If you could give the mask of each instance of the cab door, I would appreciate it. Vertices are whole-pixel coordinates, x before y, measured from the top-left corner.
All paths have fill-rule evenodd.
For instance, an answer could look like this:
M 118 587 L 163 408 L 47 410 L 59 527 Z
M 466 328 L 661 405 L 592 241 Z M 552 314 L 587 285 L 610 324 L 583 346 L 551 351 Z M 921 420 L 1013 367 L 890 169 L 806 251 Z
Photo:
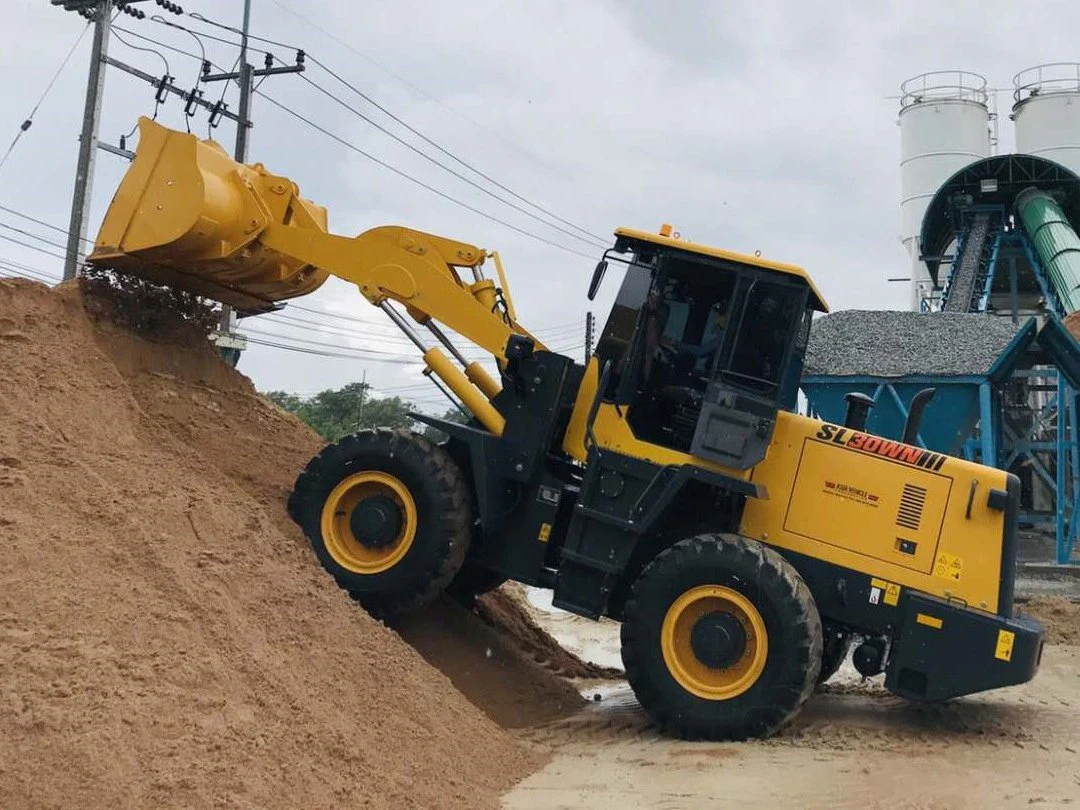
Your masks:
M 810 323 L 806 286 L 749 273 L 741 278 L 736 303 L 738 317 L 733 330 L 714 366 L 690 448 L 693 455 L 737 469 L 749 469 L 764 458 L 774 431 L 777 409 L 790 400 L 799 375 L 788 373 L 793 356 L 804 351 Z

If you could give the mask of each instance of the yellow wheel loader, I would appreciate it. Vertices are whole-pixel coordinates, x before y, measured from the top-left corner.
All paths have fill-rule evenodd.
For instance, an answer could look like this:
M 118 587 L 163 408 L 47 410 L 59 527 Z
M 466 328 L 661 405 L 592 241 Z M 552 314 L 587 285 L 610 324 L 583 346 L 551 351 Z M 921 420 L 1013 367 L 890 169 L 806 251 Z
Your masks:
M 440 446 L 406 430 L 361 431 L 325 448 L 298 477 L 287 507 L 328 572 L 370 611 L 388 617 L 424 603 L 445 589 L 474 594 L 508 579 L 553 590 L 553 605 L 583 616 L 620 620 L 626 678 L 656 724 L 686 738 L 731 739 L 770 735 L 791 718 L 852 647 L 855 666 L 866 677 L 884 673 L 888 690 L 913 700 L 938 700 L 1028 681 L 1038 669 L 1043 627 L 1014 613 L 1013 599 L 1019 484 L 1005 472 L 865 432 L 866 404 L 853 397 L 846 425 L 829 424 L 797 414 L 796 399 L 812 315 L 827 305 L 804 269 L 638 230 L 618 229 L 587 285 L 591 300 L 612 262 L 626 269 L 594 356 L 585 365 L 548 349 L 519 322 L 499 256 L 468 244 L 400 227 L 378 227 L 353 238 L 328 234 L 325 210 L 301 198 L 293 181 L 230 160 L 218 145 L 142 120 L 139 150 L 109 209 L 90 261 L 231 304 L 247 315 L 274 310 L 281 301 L 313 291 L 331 274 L 351 283 L 415 344 L 427 367 L 469 410 L 466 426 L 414 414 L 450 437 Z M 450 332 L 491 353 L 498 375 L 464 359 Z

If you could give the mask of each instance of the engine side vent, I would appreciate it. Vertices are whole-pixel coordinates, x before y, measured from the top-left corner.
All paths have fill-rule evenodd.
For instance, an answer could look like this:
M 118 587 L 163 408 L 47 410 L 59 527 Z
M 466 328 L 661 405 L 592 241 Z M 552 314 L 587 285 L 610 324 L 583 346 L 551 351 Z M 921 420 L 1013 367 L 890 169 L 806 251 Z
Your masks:
M 903 490 L 895 524 L 916 532 L 920 527 L 927 494 L 927 489 L 910 484 L 905 484 Z

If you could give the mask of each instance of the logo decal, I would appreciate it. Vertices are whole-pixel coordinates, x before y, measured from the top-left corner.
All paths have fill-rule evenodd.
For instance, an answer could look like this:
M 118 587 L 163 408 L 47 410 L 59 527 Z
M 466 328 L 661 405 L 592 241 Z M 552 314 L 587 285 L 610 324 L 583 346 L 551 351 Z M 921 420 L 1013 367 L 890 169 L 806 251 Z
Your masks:
M 829 424 L 823 424 L 817 433 L 816 438 L 898 462 L 936 472 L 942 467 L 947 456 L 850 429 Z

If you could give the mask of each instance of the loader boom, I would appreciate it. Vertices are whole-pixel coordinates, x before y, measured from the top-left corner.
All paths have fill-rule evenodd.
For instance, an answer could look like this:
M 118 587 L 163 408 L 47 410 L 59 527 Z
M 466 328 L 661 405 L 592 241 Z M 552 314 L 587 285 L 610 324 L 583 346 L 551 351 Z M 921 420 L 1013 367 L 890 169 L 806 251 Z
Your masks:
M 517 322 L 498 256 L 473 245 L 398 226 L 377 227 L 352 238 L 327 233 L 325 209 L 301 198 L 295 182 L 268 173 L 261 164 L 243 165 L 232 160 L 217 143 L 166 128 L 144 117 L 140 119 L 140 144 L 133 163 L 111 203 L 89 261 L 236 306 L 246 315 L 273 311 L 279 301 L 315 291 L 331 274 L 355 285 L 369 302 L 384 309 L 419 347 L 430 370 L 445 382 L 492 433 L 501 433 L 503 420 L 489 402 L 501 387 L 477 361 L 467 362 L 437 325 L 443 324 L 493 355 L 497 363 L 504 364 L 507 342 L 515 334 L 528 338 L 538 350 L 544 345 Z M 401 303 L 415 323 L 426 327 L 465 365 L 464 374 L 436 347 L 427 347 L 387 303 Z M 489 256 L 494 257 L 500 284 L 483 276 L 481 267 Z M 460 270 L 468 271 L 473 280 L 463 279 Z

